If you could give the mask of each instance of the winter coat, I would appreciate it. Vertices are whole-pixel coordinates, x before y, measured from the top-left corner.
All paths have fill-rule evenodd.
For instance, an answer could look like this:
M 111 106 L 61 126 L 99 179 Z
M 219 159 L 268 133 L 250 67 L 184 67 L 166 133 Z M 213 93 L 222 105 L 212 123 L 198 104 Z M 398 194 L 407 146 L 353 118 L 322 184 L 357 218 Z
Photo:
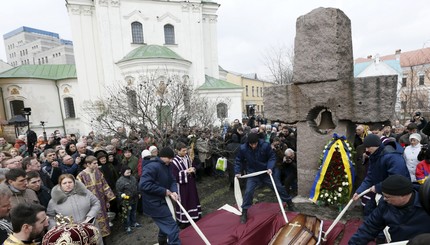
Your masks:
M 168 207 L 165 199 L 166 195 L 166 190 L 171 190 L 169 191 L 178 193 L 177 187 L 176 180 L 172 172 L 171 167 L 165 164 L 160 158 L 156 158 L 144 166 L 142 174 L 139 185 L 140 190 L 142 193 L 142 203 L 144 213 L 152 217 L 167 217 L 172 215 Z
M 2 243 L 8 238 L 9 234 L 12 234 L 12 225 L 10 221 L 4 218 L 0 218 L 0 244 L 4 244 Z
M 11 206 L 12 208 L 16 206 L 20 203 L 35 203 L 39 204 L 39 202 L 38 198 L 36 194 L 33 190 L 29 189 L 23 190 L 25 191 L 20 191 L 9 185 L 4 182 L 0 185 L 4 185 L 6 186 L 11 190 L 12 194 L 10 201 L 11 202 Z
M 67 165 L 63 163 L 60 163 L 60 168 L 63 174 L 71 174 L 76 177 L 77 176 L 77 172 L 79 167 L 78 164 L 74 163 L 71 165 Z
M 240 148 L 241 143 L 237 143 L 239 142 L 235 140 L 232 140 L 232 142 L 228 143 L 226 147 L 228 162 L 229 163 L 233 165 L 237 154 Z
M 0 151 L 9 151 L 13 146 L 13 145 L 7 142 L 3 145 L 0 145 Z
M 14 148 L 18 149 L 22 146 L 25 145 L 25 142 L 19 139 L 16 139 L 14 146 Z
M 381 182 L 391 175 L 398 174 L 407 177 L 409 180 L 410 178 L 409 172 L 406 166 L 406 163 L 403 157 L 403 149 L 397 142 L 391 142 L 386 145 L 380 145 L 378 149 L 374 153 L 370 155 L 369 160 L 369 165 L 367 173 L 365 178 L 361 184 L 356 191 L 356 193 L 360 193 L 373 186 L 375 187 L 377 193 L 381 193 Z
M 152 160 L 156 159 L 156 157 L 147 157 L 143 159 L 141 158 L 139 158 L 138 168 L 138 172 L 139 180 L 142 174 L 142 170 L 144 166 Z
M 414 191 L 412 196 L 413 201 L 405 207 L 400 208 L 389 204 L 382 198 L 380 199 L 378 207 L 376 208 L 359 228 L 355 234 L 350 238 L 349 245 L 357 245 L 362 244 L 364 245 L 376 238 L 379 232 L 383 230 L 386 226 L 390 226 L 389 230 L 392 240 L 391 242 L 395 242 L 412 239 L 414 237 L 419 234 L 426 233 L 430 233 L 430 217 L 420 203 L 418 192 Z
M 416 171 L 416 167 L 419 162 L 418 158 L 418 154 L 420 153 L 422 145 L 418 143 L 416 146 L 414 146 L 410 145 L 405 148 L 403 156 L 404 156 L 408 170 L 410 174 L 411 180 L 412 182 L 416 182 L 416 177 L 415 175 Z
M 245 143 L 241 145 L 238 153 L 235 160 L 235 174 L 240 174 L 242 169 L 242 164 L 246 163 L 247 167 L 247 173 L 251 173 L 265 170 L 269 169 L 273 170 L 275 166 L 276 158 L 275 152 L 272 149 L 270 144 L 260 139 L 257 146 L 255 150 L 250 147 L 248 143 Z
M 46 208 L 47 208 L 48 205 L 50 200 L 51 200 L 50 189 L 42 185 L 39 191 L 36 192 L 36 194 L 38 198 L 40 204 Z
M 416 168 L 416 178 L 418 182 L 418 183 L 423 184 L 425 181 L 428 175 L 430 175 L 430 163 L 429 163 L 425 160 L 421 160 L 423 161 L 419 162 Z
M 103 174 L 107 183 L 112 190 L 115 190 L 115 184 L 119 177 L 119 175 L 116 170 L 113 164 L 109 162 L 107 162 L 104 164 L 99 165 L 99 169 Z
M 199 153 L 199 158 L 202 163 L 203 163 L 208 159 L 210 158 L 210 153 L 209 141 L 206 139 L 202 138 L 198 138 L 196 141 L 196 147 Z
M 61 214 L 67 216 L 72 216 L 75 223 L 80 223 L 84 221 L 88 217 L 96 217 L 101 208 L 100 202 L 95 195 L 93 195 L 80 181 L 75 181 L 75 186 L 73 190 L 68 194 L 63 191 L 59 185 L 54 186 L 51 192 L 52 199 L 50 200 L 46 214 L 50 217 L 50 221 L 49 228 L 53 227 L 55 223 L 54 219 L 57 214 Z
M 137 179 L 133 176 L 125 177 L 126 176 L 122 176 L 117 180 L 116 185 L 116 192 L 118 199 L 118 200 L 122 200 L 121 195 L 123 193 L 129 196 L 130 197 L 129 201 L 131 204 L 136 203 L 137 203 L 139 191 L 138 193 Z
M 42 166 L 41 171 L 42 171 L 49 176 L 51 181 L 54 185 L 58 184 L 58 179 L 59 177 L 62 173 L 62 171 L 60 167 L 52 167 L 51 163 L 47 161 L 46 160 Z

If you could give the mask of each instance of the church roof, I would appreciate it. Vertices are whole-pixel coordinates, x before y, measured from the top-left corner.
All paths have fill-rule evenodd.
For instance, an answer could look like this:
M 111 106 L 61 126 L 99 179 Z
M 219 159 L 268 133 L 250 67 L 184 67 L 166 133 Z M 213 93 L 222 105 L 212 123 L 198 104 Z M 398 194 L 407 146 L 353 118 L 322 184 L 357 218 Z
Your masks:
M 22 65 L 8 70 L 0 74 L 0 78 L 35 78 L 51 80 L 59 80 L 71 78 L 77 78 L 76 71 L 76 66 L 73 64 L 60 64 L 62 65 L 54 64 L 46 64 L 42 65 Z
M 421 49 L 403 52 L 400 53 L 400 66 L 403 67 L 408 67 L 426 64 L 430 64 L 430 47 L 426 47 Z M 382 61 L 396 60 L 396 56 L 395 54 L 391 54 L 389 55 L 381 56 L 380 59 Z M 368 62 L 372 60 L 371 58 L 358 58 L 355 60 L 355 64 Z
M 119 61 L 120 62 L 136 59 L 145 59 L 160 58 L 171 59 L 182 60 L 186 61 L 186 60 L 170 49 L 166 47 L 158 45 L 143 45 L 129 52 L 124 58 Z
M 220 73 L 221 71 L 225 72 L 229 72 L 223 68 L 224 67 L 218 66 L 219 68 Z
M 198 90 L 206 90 L 225 89 L 241 89 L 242 87 L 238 85 L 219 79 L 206 75 L 205 76 L 205 83 L 198 88 Z
M 364 71 L 373 64 L 374 64 L 374 61 L 372 59 L 371 61 L 358 63 L 354 64 L 354 77 L 357 77 Z M 403 73 L 400 63 L 400 61 L 393 59 L 395 60 L 380 60 L 380 62 L 385 64 L 391 68 L 392 69 L 396 71 L 396 73 L 401 74 Z

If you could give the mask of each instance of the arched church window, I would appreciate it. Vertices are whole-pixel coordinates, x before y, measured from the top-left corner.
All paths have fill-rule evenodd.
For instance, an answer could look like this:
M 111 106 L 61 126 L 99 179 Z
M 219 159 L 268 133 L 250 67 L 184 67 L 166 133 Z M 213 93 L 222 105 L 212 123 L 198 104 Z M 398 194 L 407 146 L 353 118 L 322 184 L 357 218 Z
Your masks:
M 170 24 L 166 24 L 164 27 L 165 44 L 175 44 L 175 39 L 174 26 Z
M 141 23 L 136 21 L 136 22 L 131 23 L 132 37 L 132 43 L 139 44 L 143 44 L 144 42 L 143 31 L 143 27 Z
M 21 115 L 24 108 L 24 102 L 21 100 L 12 100 L 14 101 L 10 101 L 11 115 L 11 117 L 18 116 L 16 115 Z
M 127 89 L 127 100 L 128 106 L 130 110 L 136 111 L 138 107 L 137 100 L 137 93 L 136 91 L 131 89 Z
M 67 97 L 63 99 L 65 112 L 65 118 L 74 118 L 76 117 L 75 112 L 74 103 L 73 98 L 69 97 Z

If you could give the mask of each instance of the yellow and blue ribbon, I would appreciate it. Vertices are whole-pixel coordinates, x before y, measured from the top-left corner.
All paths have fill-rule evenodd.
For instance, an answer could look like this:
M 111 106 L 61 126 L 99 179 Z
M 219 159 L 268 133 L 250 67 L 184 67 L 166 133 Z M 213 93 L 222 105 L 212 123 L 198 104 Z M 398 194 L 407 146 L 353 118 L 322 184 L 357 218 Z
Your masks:
M 333 153 L 336 149 L 337 146 L 340 153 L 345 172 L 347 174 L 349 193 L 352 193 L 352 188 L 355 177 L 355 173 L 353 164 L 351 160 L 351 153 L 345 141 L 347 137 L 343 136 L 339 136 L 336 134 L 334 134 L 332 140 L 328 143 L 325 151 L 324 152 L 322 160 L 322 164 L 319 170 L 316 175 L 314 183 L 311 189 L 310 198 L 313 202 L 317 202 L 318 198 L 319 198 L 320 194 L 321 185 L 324 180 L 328 168 L 330 164 Z

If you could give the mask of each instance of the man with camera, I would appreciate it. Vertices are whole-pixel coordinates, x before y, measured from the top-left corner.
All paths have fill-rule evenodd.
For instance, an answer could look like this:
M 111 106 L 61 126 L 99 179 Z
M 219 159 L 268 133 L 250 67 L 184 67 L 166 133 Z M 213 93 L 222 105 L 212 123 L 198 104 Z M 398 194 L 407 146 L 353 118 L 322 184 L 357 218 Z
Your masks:
M 283 163 L 284 156 L 284 152 L 288 147 L 286 144 L 281 141 L 279 137 L 274 137 L 273 141 L 271 145 L 273 151 L 275 152 L 276 158 L 275 166 L 276 170 L 273 174 L 275 178 L 277 178 L 282 184 L 284 181 L 286 176 L 285 173 L 285 166 Z
M 421 111 L 420 113 L 419 111 L 415 113 L 413 117 L 410 121 L 411 123 L 415 123 L 417 125 L 418 131 L 422 130 L 425 126 L 427 123 L 426 119 L 422 116 Z
M 94 155 L 94 153 L 90 150 L 89 150 L 85 147 L 87 146 L 86 143 L 80 142 L 76 144 L 77 151 L 72 155 L 72 158 L 76 160 L 74 161 L 78 164 L 83 161 L 86 156 Z M 78 158 L 80 159 L 77 159 Z

